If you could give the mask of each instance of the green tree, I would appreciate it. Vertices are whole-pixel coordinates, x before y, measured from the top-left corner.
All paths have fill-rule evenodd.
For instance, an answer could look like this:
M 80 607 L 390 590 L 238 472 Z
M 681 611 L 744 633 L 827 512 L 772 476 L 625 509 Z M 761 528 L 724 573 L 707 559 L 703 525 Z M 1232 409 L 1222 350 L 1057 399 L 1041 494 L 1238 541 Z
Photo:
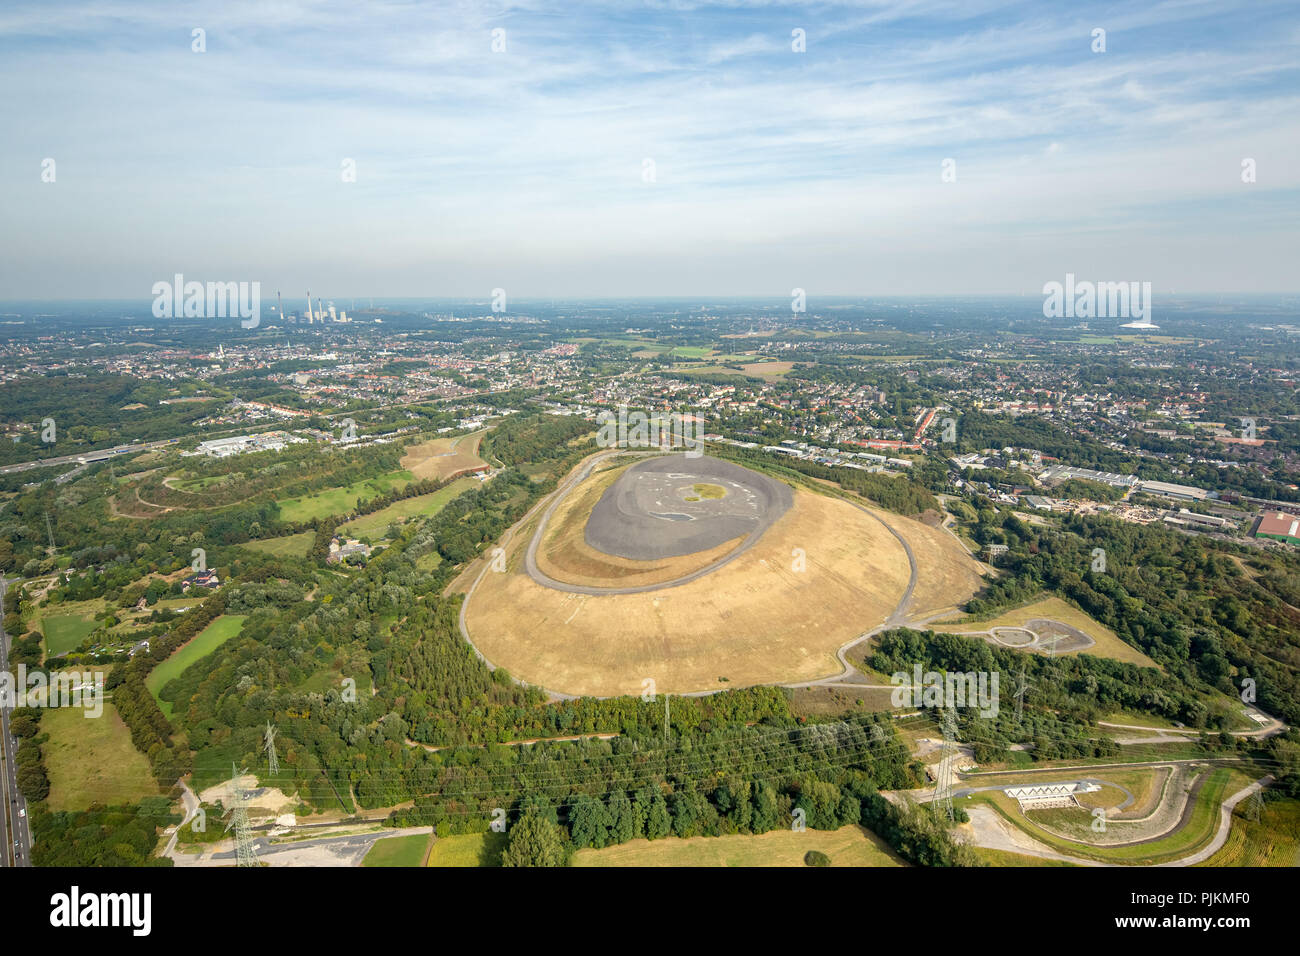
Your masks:
M 672 823 L 665 800 L 662 794 L 656 791 L 652 796 L 646 823 L 646 837 L 651 840 L 667 836 L 671 832 Z
M 602 848 L 609 844 L 609 829 L 613 823 L 612 816 L 603 803 L 597 799 L 584 794 L 577 797 L 570 814 L 570 823 L 571 839 L 577 848 Z
M 756 834 L 767 832 L 776 828 L 778 824 L 778 810 L 775 792 L 765 781 L 758 781 L 755 786 L 754 793 L 751 829 Z
M 508 867 L 557 867 L 565 864 L 565 852 L 562 828 L 537 812 L 530 812 L 525 814 L 510 830 L 507 846 L 502 856 L 502 865 Z
M 625 791 L 617 790 L 611 795 L 608 806 L 609 812 L 612 819 L 612 825 L 610 833 L 610 842 L 615 844 L 627 842 L 639 836 L 641 828 L 632 802 Z

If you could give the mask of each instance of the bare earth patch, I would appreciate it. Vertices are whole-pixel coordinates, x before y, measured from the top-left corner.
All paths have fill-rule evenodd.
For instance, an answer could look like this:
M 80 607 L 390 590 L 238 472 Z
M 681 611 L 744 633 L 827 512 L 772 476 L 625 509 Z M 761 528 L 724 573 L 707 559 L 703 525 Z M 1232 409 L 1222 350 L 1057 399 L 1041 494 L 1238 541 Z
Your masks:
M 400 461 L 400 466 L 409 471 L 418 479 L 443 479 L 471 470 L 480 468 L 486 464 L 477 454 L 484 431 L 471 434 L 448 439 L 438 439 L 409 447 Z

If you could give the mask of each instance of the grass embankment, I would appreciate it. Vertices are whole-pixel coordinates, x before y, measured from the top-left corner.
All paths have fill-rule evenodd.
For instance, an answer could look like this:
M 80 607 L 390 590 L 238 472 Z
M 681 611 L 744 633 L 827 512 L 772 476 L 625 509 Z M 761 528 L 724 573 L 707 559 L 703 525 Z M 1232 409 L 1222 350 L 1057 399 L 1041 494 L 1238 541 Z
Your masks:
M 1300 800 L 1290 798 L 1267 800 L 1259 809 L 1259 820 L 1253 820 L 1249 797 L 1234 809 L 1230 834 L 1224 846 L 1206 861 L 1196 865 L 1210 867 L 1294 867 L 1300 864 Z
M 419 867 L 423 865 L 430 841 L 431 834 L 416 834 L 408 836 L 389 837 L 378 840 L 367 853 L 362 863 L 364 867 Z
M 395 489 L 400 489 L 413 480 L 412 472 L 403 469 L 343 487 L 329 489 L 315 494 L 288 499 L 278 502 L 281 520 L 292 523 L 307 522 L 319 518 L 348 513 L 355 509 L 358 499 L 370 499 Z
M 461 478 L 433 493 L 404 499 L 371 514 L 360 517 L 341 526 L 340 532 L 354 538 L 368 538 L 375 540 L 384 537 L 389 526 L 394 523 L 400 523 L 412 517 L 430 517 L 436 515 L 452 500 L 466 491 L 478 486 L 480 482 L 474 478 Z
M 221 615 L 211 622 L 206 628 L 154 668 L 146 678 L 146 686 L 156 699 L 164 715 L 170 720 L 174 703 L 161 699 L 159 694 L 169 681 L 178 676 L 188 667 L 209 654 L 240 631 L 246 618 L 244 615 Z

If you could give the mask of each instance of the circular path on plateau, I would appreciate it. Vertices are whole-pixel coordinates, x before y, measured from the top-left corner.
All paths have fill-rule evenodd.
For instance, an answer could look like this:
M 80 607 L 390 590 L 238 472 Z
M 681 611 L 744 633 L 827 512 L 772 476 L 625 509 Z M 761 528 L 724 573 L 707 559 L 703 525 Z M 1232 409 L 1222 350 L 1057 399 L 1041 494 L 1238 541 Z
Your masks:
M 588 522 L 587 533 L 602 504 L 612 502 L 597 530 L 599 540 L 609 548 L 620 547 L 618 536 L 612 533 L 624 519 L 618 514 L 619 503 L 633 512 L 640 510 L 642 521 L 660 523 L 666 531 L 652 537 L 652 547 L 671 547 L 673 541 L 695 537 L 672 532 L 673 526 L 712 524 L 712 532 L 695 538 L 696 545 L 676 553 L 687 554 L 710 547 L 748 532 L 742 543 L 720 559 L 693 572 L 662 583 L 613 588 L 573 584 L 553 578 L 539 568 L 536 557 L 550 518 L 569 494 L 589 477 L 597 465 L 626 452 L 616 451 L 593 457 L 556 491 L 541 517 L 524 556 L 524 570 L 536 583 L 554 590 L 593 596 L 645 593 L 685 585 L 717 570 L 753 548 L 767 528 L 789 508 L 794 496 L 788 485 L 732 463 L 709 457 L 689 458 L 684 454 L 666 455 L 654 451 L 655 457 L 632 467 L 601 497 Z M 666 513 L 686 515 L 693 510 L 702 516 L 685 520 L 652 517 L 648 509 L 656 506 L 637 507 L 636 498 L 646 502 L 658 476 L 664 476 L 663 488 L 724 481 L 741 487 L 745 494 L 727 487 L 728 495 L 712 500 L 725 502 L 736 493 L 737 497 L 725 509 L 736 514 L 725 514 L 720 507 L 715 517 L 700 503 L 664 499 Z M 634 480 L 618 491 L 625 478 L 643 468 L 647 478 L 644 483 Z M 747 493 L 755 496 L 755 509 L 749 509 Z M 744 503 L 745 513 L 738 512 L 735 505 Z M 588 536 L 588 544 L 605 551 Z M 635 494 L 639 483 L 643 494 Z M 759 507 L 765 501 L 770 507 Z
M 604 492 L 591 511 L 584 529 L 585 543 L 604 554 L 641 561 L 653 561 L 707 551 L 743 535 L 759 536 L 787 511 L 794 501 L 790 486 L 737 464 L 717 458 L 673 455 L 641 461 L 631 466 Z

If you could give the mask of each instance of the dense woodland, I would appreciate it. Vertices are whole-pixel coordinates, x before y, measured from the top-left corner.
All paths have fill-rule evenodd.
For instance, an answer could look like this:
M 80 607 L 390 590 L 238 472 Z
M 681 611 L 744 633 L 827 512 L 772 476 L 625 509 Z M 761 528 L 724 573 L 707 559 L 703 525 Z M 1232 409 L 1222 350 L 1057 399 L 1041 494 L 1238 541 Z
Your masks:
M 1188 687 L 1209 686 L 1238 697 L 1246 677 L 1256 681 L 1259 706 L 1293 724 L 1300 721 L 1300 611 L 1267 585 L 1275 580 L 1285 595 L 1296 576 L 1294 556 L 1267 556 L 1212 539 L 1188 536 L 1157 526 L 1125 523 L 1109 518 L 1071 516 L 1063 520 L 1061 534 L 982 507 L 972 536 L 981 544 L 1001 540 L 1012 548 L 999 565 L 1008 572 L 968 605 L 972 613 L 985 615 L 1019 604 L 1046 588 L 1076 603 L 1134 647 L 1139 648 Z M 1243 570 L 1234 556 L 1270 570 L 1262 578 Z M 1096 547 L 1105 551 L 1105 571 L 1092 571 Z

